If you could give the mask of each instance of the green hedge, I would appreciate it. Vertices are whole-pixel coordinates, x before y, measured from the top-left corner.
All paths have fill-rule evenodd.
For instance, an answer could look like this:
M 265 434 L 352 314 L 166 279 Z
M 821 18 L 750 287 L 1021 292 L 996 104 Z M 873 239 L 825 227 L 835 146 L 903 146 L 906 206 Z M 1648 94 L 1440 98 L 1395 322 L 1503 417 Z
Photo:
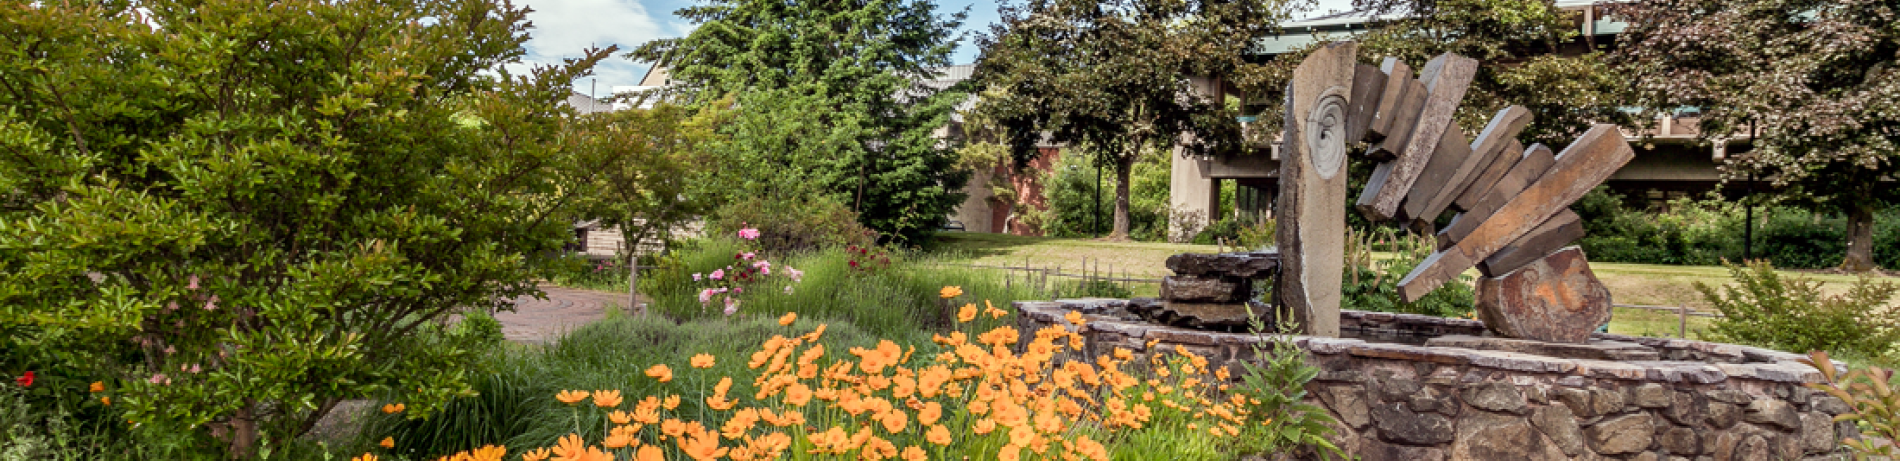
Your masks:
M 1587 234 L 1580 243 L 1593 261 L 1658 264 L 1715 265 L 1725 260 L 1740 261 L 1749 255 L 1744 245 L 1746 211 L 1739 203 L 1727 201 L 1679 199 L 1670 202 L 1667 212 L 1640 211 L 1625 205 L 1622 199 L 1599 187 L 1572 206 L 1583 217 Z M 1775 267 L 1810 269 L 1836 267 L 1845 256 L 1846 219 L 1836 216 L 1817 215 L 1805 209 L 1787 206 L 1769 206 L 1755 209 L 1758 224 L 1754 230 L 1753 258 L 1771 261 Z M 1876 215 L 1874 250 L 1876 263 L 1885 268 L 1900 268 L 1900 210 L 1888 210 Z

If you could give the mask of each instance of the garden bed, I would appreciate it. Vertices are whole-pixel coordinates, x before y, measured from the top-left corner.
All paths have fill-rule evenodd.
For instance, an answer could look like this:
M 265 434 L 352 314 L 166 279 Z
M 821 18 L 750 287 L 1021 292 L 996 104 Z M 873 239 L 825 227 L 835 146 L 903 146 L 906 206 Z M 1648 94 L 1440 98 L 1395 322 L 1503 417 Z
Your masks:
M 1310 402 L 1327 408 L 1340 423 L 1336 444 L 1365 460 L 1508 459 L 1700 459 L 1733 460 L 1822 458 L 1833 455 L 1841 436 L 1859 434 L 1851 422 L 1835 423 L 1832 418 L 1851 409 L 1842 401 L 1802 386 L 1823 381 L 1822 375 L 1794 354 L 1751 347 L 1698 341 L 1596 334 L 1590 344 L 1571 346 L 1530 345 L 1486 336 L 1479 321 L 1401 314 L 1343 311 L 1340 326 L 1347 338 L 1295 337 L 1295 341 L 1323 371 L 1308 387 Z M 1128 300 L 1088 299 L 1016 303 L 1018 328 L 1028 332 L 1052 325 L 1076 328 L 1063 317 L 1073 310 L 1085 314 L 1087 344 L 1075 357 L 1094 357 L 1121 348 L 1141 353 L 1182 348 L 1207 357 L 1216 368 L 1252 358 L 1261 335 L 1194 330 L 1150 324 L 1127 312 Z

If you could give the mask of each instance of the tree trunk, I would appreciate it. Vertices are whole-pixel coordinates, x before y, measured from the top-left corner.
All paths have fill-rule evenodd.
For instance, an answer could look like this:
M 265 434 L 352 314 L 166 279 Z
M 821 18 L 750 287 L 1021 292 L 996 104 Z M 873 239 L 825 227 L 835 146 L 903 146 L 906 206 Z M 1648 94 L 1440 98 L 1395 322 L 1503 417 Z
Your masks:
M 638 258 L 637 253 L 638 243 L 643 237 L 644 232 L 636 232 L 631 230 L 630 226 L 622 225 L 622 253 L 626 258 L 628 274 L 628 299 L 625 309 L 628 313 L 636 316 L 644 315 L 645 311 L 641 306 L 638 300 L 637 288 L 638 278 Z
M 1852 272 L 1865 272 L 1875 269 L 1873 258 L 1873 241 L 1874 207 L 1866 200 L 1849 200 L 1846 204 L 1848 219 L 1847 237 L 1848 241 L 1845 259 L 1840 265 L 1841 269 Z
M 1130 208 L 1130 180 L 1133 163 L 1139 159 L 1139 150 L 1141 144 L 1137 143 L 1132 149 L 1136 152 L 1130 155 L 1126 155 L 1116 161 L 1116 189 L 1112 231 L 1108 238 L 1115 241 L 1124 241 L 1129 239 L 1131 223 Z
M 247 459 L 251 457 L 255 449 L 255 445 L 259 435 L 255 413 L 256 404 L 247 400 L 246 404 L 238 409 L 231 419 L 231 444 L 229 448 L 230 459 Z
M 636 316 L 640 316 L 645 314 L 645 310 L 638 300 L 637 288 L 638 280 L 638 259 L 636 254 L 629 252 L 628 257 L 628 281 L 629 285 L 628 296 L 627 312 Z

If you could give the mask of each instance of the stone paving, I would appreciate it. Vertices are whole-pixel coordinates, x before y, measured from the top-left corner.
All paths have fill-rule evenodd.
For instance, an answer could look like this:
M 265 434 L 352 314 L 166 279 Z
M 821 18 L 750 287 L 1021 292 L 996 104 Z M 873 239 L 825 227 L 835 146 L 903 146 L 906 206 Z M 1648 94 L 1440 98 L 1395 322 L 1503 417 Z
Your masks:
M 562 333 L 590 322 L 603 318 L 607 309 L 623 309 L 626 303 L 626 294 L 610 292 L 575 289 L 543 285 L 547 299 L 537 299 L 531 296 L 525 296 L 512 299 L 516 309 L 512 312 L 499 312 L 495 317 L 502 324 L 504 336 L 511 341 L 524 342 L 547 342 L 559 337 Z M 650 301 L 643 296 L 642 303 Z

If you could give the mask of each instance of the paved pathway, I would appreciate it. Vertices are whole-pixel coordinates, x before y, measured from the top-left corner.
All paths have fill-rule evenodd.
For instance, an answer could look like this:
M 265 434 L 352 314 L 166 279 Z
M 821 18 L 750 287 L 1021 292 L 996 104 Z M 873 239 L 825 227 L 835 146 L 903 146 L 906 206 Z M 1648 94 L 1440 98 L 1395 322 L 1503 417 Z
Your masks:
M 604 317 L 606 309 L 623 309 L 626 302 L 626 293 L 620 293 L 574 289 L 542 285 L 548 299 L 537 299 L 531 296 L 525 296 L 514 299 L 515 312 L 497 312 L 496 319 L 502 324 L 504 336 L 510 340 L 520 342 L 547 342 L 559 337 L 562 333 Z M 642 295 L 642 303 L 649 301 Z

